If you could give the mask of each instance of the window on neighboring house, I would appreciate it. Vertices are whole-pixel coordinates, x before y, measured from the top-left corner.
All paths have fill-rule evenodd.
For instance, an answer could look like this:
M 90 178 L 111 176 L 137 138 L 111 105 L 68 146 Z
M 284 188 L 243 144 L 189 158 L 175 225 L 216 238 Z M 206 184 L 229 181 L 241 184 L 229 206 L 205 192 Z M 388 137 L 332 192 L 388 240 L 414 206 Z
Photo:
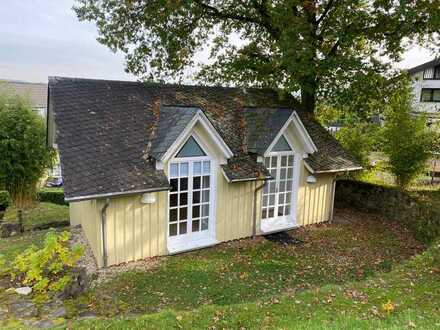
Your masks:
M 422 90 L 421 97 L 421 101 L 424 102 L 440 102 L 440 89 L 425 88 L 423 89 Z
M 425 80 L 434 79 L 440 79 L 440 66 L 435 66 L 437 67 L 431 67 L 424 70 L 424 74 L 423 77 Z

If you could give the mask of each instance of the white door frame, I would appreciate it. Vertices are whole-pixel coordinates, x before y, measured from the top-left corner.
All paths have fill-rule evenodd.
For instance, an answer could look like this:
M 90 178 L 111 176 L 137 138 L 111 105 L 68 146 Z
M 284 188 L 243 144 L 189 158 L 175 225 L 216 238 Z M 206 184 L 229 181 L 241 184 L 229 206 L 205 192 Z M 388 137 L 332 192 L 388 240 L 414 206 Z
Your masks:
M 171 164 L 188 163 L 188 176 L 187 229 L 187 233 L 182 235 L 170 236 L 170 218 L 170 192 L 168 192 L 167 205 L 167 217 L 166 230 L 167 246 L 170 253 L 176 253 L 201 247 L 212 245 L 216 243 L 215 235 L 216 231 L 215 225 L 216 219 L 216 197 L 217 175 L 218 161 L 209 154 L 208 149 L 194 131 L 182 144 L 168 162 L 168 177 L 171 178 Z M 193 184 L 192 180 L 193 176 L 193 163 L 198 161 L 202 162 L 202 174 L 203 172 L 203 161 L 209 161 L 210 165 L 209 210 L 208 230 L 192 233 L 192 204 Z M 206 156 L 192 157 L 176 157 L 181 148 L 191 136 L 192 136 L 206 154 Z
M 263 158 L 263 163 L 266 157 L 277 157 L 277 166 L 276 170 L 277 186 L 279 185 L 281 156 L 293 156 L 293 162 L 292 185 L 290 205 L 290 214 L 287 216 L 268 218 L 262 219 L 263 199 L 264 191 L 261 195 L 260 214 L 261 223 L 260 228 L 263 233 L 274 232 L 296 227 L 297 225 L 297 206 L 300 175 L 300 163 L 302 155 L 295 151 L 295 147 L 287 134 L 281 134 L 277 137 L 278 139 L 283 135 L 292 151 L 271 151 L 266 152 Z M 276 215 L 279 195 L 278 187 L 276 192 L 274 216 Z M 273 148 L 278 140 L 271 144 Z

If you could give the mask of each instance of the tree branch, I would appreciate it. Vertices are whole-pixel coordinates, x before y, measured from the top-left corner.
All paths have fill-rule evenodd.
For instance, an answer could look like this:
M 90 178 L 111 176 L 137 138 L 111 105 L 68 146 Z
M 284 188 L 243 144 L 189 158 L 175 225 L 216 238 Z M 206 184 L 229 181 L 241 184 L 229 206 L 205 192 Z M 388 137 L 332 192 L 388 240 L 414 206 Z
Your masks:
M 274 28 L 271 23 L 271 19 L 266 9 L 267 0 L 265 0 L 260 4 L 257 0 L 253 1 L 254 7 L 260 15 L 260 18 L 243 15 L 236 14 L 229 12 L 222 11 L 215 7 L 207 4 L 200 0 L 196 0 L 195 3 L 199 5 L 203 9 L 204 9 L 206 14 L 212 17 L 223 19 L 229 19 L 245 23 L 249 23 L 258 25 L 266 29 L 269 34 L 274 38 L 278 38 L 280 33 L 278 29 Z
M 323 12 L 319 18 L 317 19 L 316 23 L 317 27 L 326 17 L 332 8 L 335 1 L 336 0 L 329 0 L 326 7 L 325 8 Z
M 196 0 L 195 3 L 205 10 L 206 13 L 211 16 L 217 18 L 226 19 L 230 19 L 242 22 L 258 24 L 262 23 L 254 18 L 248 16 L 235 14 L 233 13 L 221 11 L 217 8 L 213 6 L 207 4 L 202 1 L 198 0 Z

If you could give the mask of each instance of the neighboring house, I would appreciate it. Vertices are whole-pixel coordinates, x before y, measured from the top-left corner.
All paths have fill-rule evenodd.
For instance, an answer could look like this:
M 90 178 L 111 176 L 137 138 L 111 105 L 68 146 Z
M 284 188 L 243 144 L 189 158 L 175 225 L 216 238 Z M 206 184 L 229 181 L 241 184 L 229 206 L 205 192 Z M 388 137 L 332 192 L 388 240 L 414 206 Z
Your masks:
M 48 85 L 44 83 L 33 83 L 21 81 L 13 80 L 0 80 L 0 93 L 4 92 L 5 93 L 22 96 L 28 99 L 32 107 L 33 111 L 37 112 L 41 116 L 46 119 L 47 109 L 47 105 Z M 52 169 L 48 170 L 47 175 L 50 177 L 61 177 L 61 167 L 58 161 Z
M 416 113 L 425 113 L 428 118 L 428 124 L 437 122 L 440 118 L 440 59 L 436 59 L 410 69 L 408 71 L 413 81 L 413 86 L 414 100 L 413 104 Z
M 38 112 L 42 117 L 46 117 L 47 101 L 47 84 L 41 83 L 33 83 L 20 81 L 10 80 L 4 80 L 0 79 L 0 93 L 4 92 L 28 98 L 29 101 L 34 111 Z
M 94 80 L 55 77 L 49 79 L 49 137 L 53 138 L 56 130 L 56 142 L 59 148 L 65 186 L 65 198 L 70 204 L 71 225 L 81 224 L 100 267 L 161 255 L 173 254 L 213 245 L 221 242 L 280 231 L 330 220 L 333 212 L 334 180 L 339 173 L 362 169 L 329 133 L 308 114 L 291 108 L 291 98 L 280 100 L 277 93 L 271 90 L 153 84 L 133 82 Z

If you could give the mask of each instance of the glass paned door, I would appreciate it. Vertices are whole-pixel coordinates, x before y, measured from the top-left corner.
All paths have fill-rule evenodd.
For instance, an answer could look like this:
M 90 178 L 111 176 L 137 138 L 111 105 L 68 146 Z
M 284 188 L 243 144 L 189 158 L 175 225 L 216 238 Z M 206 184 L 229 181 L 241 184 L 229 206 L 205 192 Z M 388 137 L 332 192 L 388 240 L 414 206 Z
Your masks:
M 170 238 L 176 237 L 191 239 L 201 238 L 208 234 L 210 227 L 211 185 L 211 164 L 210 160 L 201 160 L 195 160 L 177 161 L 171 163 L 169 173 L 171 189 L 169 193 L 169 216 L 168 233 Z
M 265 165 L 270 172 L 273 179 L 268 181 L 263 190 L 262 213 L 262 219 L 273 219 L 290 216 L 292 211 L 291 209 L 293 186 L 293 180 L 294 158 L 293 154 L 283 154 L 279 155 L 272 155 L 265 158 Z

